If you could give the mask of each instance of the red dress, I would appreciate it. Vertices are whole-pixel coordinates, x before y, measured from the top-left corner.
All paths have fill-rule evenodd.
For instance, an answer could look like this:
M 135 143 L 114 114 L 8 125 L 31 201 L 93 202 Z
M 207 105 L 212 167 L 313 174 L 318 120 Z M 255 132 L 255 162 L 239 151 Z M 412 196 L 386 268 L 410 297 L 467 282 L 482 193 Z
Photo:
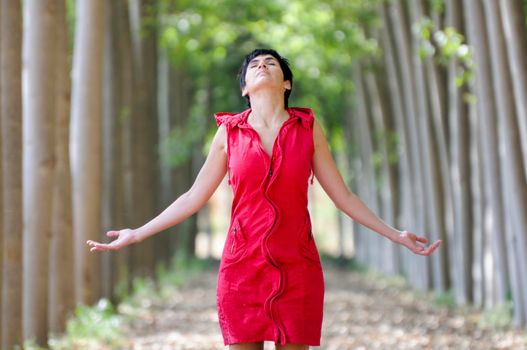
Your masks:
M 272 157 L 264 150 L 258 134 L 247 121 L 251 109 L 238 113 L 215 113 L 217 125 L 224 124 L 227 132 L 228 175 L 233 194 L 230 226 L 224 247 L 218 275 L 217 296 L 217 306 L 219 321 L 225 345 L 242 342 L 271 341 L 281 344 L 303 344 L 319 346 L 323 316 L 324 280 L 320 259 L 311 230 L 311 221 L 307 206 L 309 178 L 312 172 L 313 140 L 313 111 L 307 108 L 288 108 L 289 119 L 283 123 L 273 146 Z

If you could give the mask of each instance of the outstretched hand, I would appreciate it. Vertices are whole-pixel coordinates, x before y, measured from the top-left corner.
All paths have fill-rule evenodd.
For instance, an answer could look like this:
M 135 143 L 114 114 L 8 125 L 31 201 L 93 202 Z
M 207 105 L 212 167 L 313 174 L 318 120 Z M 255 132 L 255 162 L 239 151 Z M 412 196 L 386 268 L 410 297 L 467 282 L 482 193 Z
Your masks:
M 109 237 L 118 238 L 113 241 L 109 243 L 101 243 L 96 241 L 90 240 L 86 242 L 89 247 L 90 245 L 90 251 L 100 251 L 117 250 L 121 248 L 131 244 L 137 242 L 137 239 L 135 235 L 135 231 L 131 229 L 124 229 L 117 231 L 109 231 L 105 234 Z
M 428 238 L 418 236 L 408 231 L 402 231 L 399 237 L 400 237 L 399 243 L 405 246 L 414 253 L 417 254 L 427 256 L 431 255 L 439 246 L 443 241 L 439 240 L 427 247 L 427 246 L 420 243 L 428 243 Z

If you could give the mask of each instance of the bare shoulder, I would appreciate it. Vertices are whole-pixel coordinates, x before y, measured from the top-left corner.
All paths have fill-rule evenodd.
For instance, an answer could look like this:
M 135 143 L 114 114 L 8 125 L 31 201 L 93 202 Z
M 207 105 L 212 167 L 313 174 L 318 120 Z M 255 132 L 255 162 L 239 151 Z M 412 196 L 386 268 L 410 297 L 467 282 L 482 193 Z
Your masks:
M 226 149 L 227 141 L 227 133 L 226 128 L 224 124 L 220 124 L 218 128 L 212 141 L 211 147 L 211 151 L 222 151 L 226 153 L 227 147 Z
M 313 129 L 313 136 L 315 148 L 317 148 L 322 145 L 326 144 L 326 140 L 325 133 L 322 127 L 318 121 L 317 118 L 314 118 Z

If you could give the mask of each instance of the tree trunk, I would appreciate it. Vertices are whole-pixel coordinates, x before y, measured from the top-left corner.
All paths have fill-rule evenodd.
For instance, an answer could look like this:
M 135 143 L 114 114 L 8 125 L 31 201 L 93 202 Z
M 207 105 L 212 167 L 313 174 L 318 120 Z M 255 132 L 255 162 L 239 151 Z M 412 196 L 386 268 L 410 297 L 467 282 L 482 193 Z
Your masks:
M 417 55 L 420 39 L 413 36 L 414 67 L 417 91 L 416 98 L 418 102 L 418 119 L 417 117 L 419 142 L 422 149 L 423 193 L 427 199 L 423 201 L 426 210 L 425 229 L 431 241 L 441 239 L 446 241 L 446 231 L 443 223 L 444 217 L 443 202 L 441 198 L 443 191 L 442 183 L 438 175 L 439 171 L 438 166 L 439 160 L 437 138 L 433 137 L 433 130 L 432 126 L 433 114 L 441 111 L 434 111 L 433 106 L 438 103 L 432 102 L 433 98 L 432 93 L 438 91 L 437 81 L 431 81 L 427 64 L 427 59 L 423 60 Z M 430 279 L 435 290 L 442 293 L 447 289 L 448 269 L 446 251 L 443 249 L 431 257 L 431 271 Z M 411 1 L 409 8 L 413 24 L 421 21 L 424 15 L 424 9 L 421 0 Z
M 490 249 L 489 256 L 493 257 L 493 267 L 484 276 L 486 288 L 485 295 L 485 307 L 492 307 L 498 302 L 505 302 L 509 276 L 507 258 L 506 237 L 504 231 L 503 205 L 500 193 L 500 186 L 502 175 L 500 171 L 498 149 L 497 119 L 491 67 L 491 60 L 489 45 L 487 39 L 487 30 L 483 10 L 483 5 L 480 1 L 464 0 L 464 11 L 468 32 L 468 42 L 473 49 L 475 62 L 477 70 L 473 84 L 477 98 L 479 139 L 481 159 L 483 171 L 482 176 L 484 184 L 485 222 L 484 226 L 485 232 L 485 252 Z
M 395 1 L 390 12 L 392 22 L 395 28 L 395 36 L 398 49 L 401 55 L 400 61 L 404 87 L 404 99 L 405 111 L 407 118 L 405 118 L 405 128 L 410 142 L 407 146 L 409 147 L 410 161 L 411 191 L 408 195 L 411 199 L 409 214 L 406 218 L 405 229 L 418 232 L 423 232 L 425 225 L 425 216 L 423 198 L 422 158 L 417 127 L 417 103 L 414 97 L 418 95 L 415 84 L 415 73 L 409 68 L 413 66 L 413 57 L 417 54 L 412 52 L 411 45 L 410 24 L 406 16 L 405 5 L 402 1 Z M 420 258 L 407 252 L 409 261 L 407 275 L 410 284 L 416 288 L 425 291 L 428 287 L 428 278 L 429 264 L 428 260 L 416 260 Z
M 4 186 L 0 185 L 0 260 L 2 262 L 0 265 L 0 291 L 3 291 L 3 260 L 4 242 L 3 244 L 4 239 L 3 218 L 4 214 L 3 207 L 3 187 Z M 2 114 L 1 95 L 2 97 L 1 78 L 2 74 L 0 69 L 0 136 L 2 132 Z M 3 331 L 2 318 L 4 318 L 0 316 L 0 347 L 3 343 L 2 335 Z M 0 160 L 0 183 L 1 185 L 3 182 L 3 171 L 2 160 Z M 3 313 L 3 308 L 2 297 L 0 297 L 0 315 L 4 314 Z M 2 34 L 1 23 L 0 26 L 0 48 L 2 44 Z M 0 140 L 0 159 L 2 158 L 2 143 Z M 2 8 L 3 4 L 0 3 L 0 20 L 2 15 Z
M 56 57 L 57 73 L 55 79 L 57 84 L 55 145 L 56 159 L 56 173 L 54 180 L 52 231 L 50 253 L 50 298 L 49 302 L 50 324 L 50 331 L 54 333 L 64 332 L 67 318 L 72 314 L 75 304 L 74 275 L 73 264 L 74 266 L 72 221 L 71 176 L 70 172 L 69 149 L 70 97 L 71 85 L 70 81 L 71 63 L 69 59 L 69 46 L 65 0 L 57 1 L 57 27 L 56 38 L 57 46 Z
M 448 82 L 449 104 L 448 117 L 450 129 L 451 173 L 453 192 L 454 214 L 454 233 L 450 242 L 454 257 L 453 262 L 456 267 L 453 271 L 454 291 L 457 303 L 464 304 L 471 301 L 472 289 L 471 264 L 472 260 L 472 231 L 473 221 L 471 207 L 469 147 L 469 123 L 467 105 L 462 96 L 467 92 L 466 86 L 460 88 L 456 84 L 456 78 L 458 74 L 459 64 L 455 59 L 451 59 L 448 68 Z M 456 0 L 447 0 L 445 8 L 447 12 L 446 25 L 456 28 L 459 32 L 463 33 L 461 1 Z
M 134 174 L 133 161 L 134 156 L 132 130 L 132 117 L 136 92 L 134 88 L 134 82 L 135 80 L 132 59 L 123 59 L 118 66 L 121 71 L 122 103 L 121 109 L 118 111 L 119 119 L 119 126 L 122 131 L 122 145 L 121 149 L 122 165 L 123 199 L 123 224 L 127 227 L 133 226 L 135 221 L 134 204 L 133 200 L 135 188 L 133 181 Z M 119 19 L 115 19 L 119 24 L 119 33 L 118 48 L 115 52 L 121 52 L 123 57 L 133 57 L 129 4 L 128 0 L 120 0 L 116 2 Z M 120 283 L 125 289 L 130 290 L 132 284 L 133 276 L 131 266 L 132 258 L 131 253 L 132 249 L 124 249 L 117 252 L 115 260 L 113 278 L 116 285 Z
M 37 344 L 44 347 L 47 343 L 48 325 L 49 255 L 51 228 L 53 188 L 56 157 L 54 151 L 56 80 L 49 77 L 55 77 L 56 67 L 56 36 L 57 10 L 56 1 L 44 0 L 31 0 L 26 3 L 29 18 L 28 23 L 27 44 L 25 51 L 27 66 L 27 109 L 24 115 L 24 129 L 23 134 L 24 154 L 23 158 L 24 190 L 24 272 L 23 276 L 24 294 L 23 306 L 24 339 L 35 338 Z
M 170 114 L 171 130 L 179 128 L 184 128 L 188 123 L 191 113 L 192 91 L 192 81 L 188 73 L 179 67 L 176 68 L 172 67 L 171 71 L 170 80 L 171 84 L 170 89 Z M 176 197 L 180 194 L 185 192 L 192 184 L 193 179 L 192 162 L 190 154 L 186 159 L 173 167 L 172 172 L 172 178 L 174 189 L 174 193 Z M 184 241 L 189 234 L 192 226 L 193 217 L 188 219 L 174 228 L 175 234 L 171 236 L 171 245 L 173 254 L 178 251 L 184 251 Z
M 390 160 L 388 141 L 391 135 L 391 131 L 389 127 L 389 115 L 391 115 L 388 105 L 387 99 L 381 92 L 382 86 L 376 76 L 384 76 L 385 71 L 377 67 L 375 74 L 368 70 L 363 70 L 365 86 L 368 93 L 371 109 L 372 123 L 374 131 L 373 135 L 377 136 L 378 143 L 377 148 L 377 152 L 381 159 L 381 165 L 379 171 L 380 184 L 378 189 L 381 209 L 379 213 L 386 222 L 391 225 L 395 225 L 394 180 L 394 175 Z M 381 270 L 390 275 L 395 275 L 398 271 L 397 267 L 398 257 L 397 245 L 390 241 L 382 238 L 380 243 L 382 258 Z
M 101 239 L 106 240 L 105 234 L 108 230 L 121 229 L 125 225 L 123 217 L 124 185 L 121 177 L 123 173 L 123 149 L 123 136 L 121 124 L 123 118 L 120 113 L 124 110 L 123 99 L 123 71 L 121 65 L 126 58 L 119 44 L 122 35 L 121 26 L 122 17 L 121 12 L 125 10 L 123 1 L 117 1 L 106 2 L 106 14 L 104 61 L 104 77 L 105 81 L 103 91 L 103 140 L 102 197 L 101 210 L 102 226 Z M 119 273 L 119 269 L 115 265 L 120 262 L 117 254 L 103 255 L 101 272 L 102 282 L 102 295 L 106 298 L 111 298 L 117 278 L 113 273 Z
M 407 133 L 405 127 L 402 91 L 403 91 L 403 84 L 399 67 L 401 67 L 400 56 L 396 54 L 397 50 L 393 34 L 395 29 L 388 14 L 389 9 L 387 4 L 383 4 L 380 9 L 384 25 L 382 30 L 381 41 L 383 47 L 386 70 L 388 79 L 387 82 L 392 105 L 391 110 L 393 111 L 395 119 L 395 127 L 397 134 L 397 157 L 399 169 L 398 174 L 399 174 L 397 186 L 398 191 L 397 198 L 397 206 L 395 222 L 397 226 L 401 227 L 409 214 L 409 206 L 403 204 L 408 203 L 405 193 L 409 193 L 411 187 L 410 178 L 410 165 L 407 151 L 409 142 Z M 398 273 L 402 273 L 402 267 L 401 257 L 403 248 L 398 246 Z
M 171 130 L 170 109 L 171 65 L 168 51 L 163 48 L 159 48 L 158 78 L 159 132 L 160 154 L 159 171 L 160 177 L 159 196 L 162 207 L 167 207 L 173 202 L 175 194 L 174 192 L 172 172 L 169 159 L 170 155 L 167 147 L 170 140 L 170 128 Z M 170 264 L 171 252 L 171 238 L 174 234 L 174 228 L 167 229 L 167 234 L 163 235 L 157 240 L 156 252 L 162 262 L 166 265 Z
M 2 247 L 2 273 L 0 277 L 3 281 L 1 297 L 2 311 L 1 348 L 10 349 L 22 344 L 22 230 L 22 90 L 21 86 L 22 70 L 22 16 L 20 3 L 16 1 L 3 0 L 1 4 L 0 19 L 2 37 L 0 49 L 0 101 L 1 144 L 0 151 L 1 163 L 0 170 L 2 174 L 0 186 L 4 191 L 0 191 L 0 216 L 0 231 L 4 231 L 0 238 L 3 242 Z
M 371 210 L 378 214 L 379 212 L 379 205 L 375 185 L 375 170 L 373 164 L 373 146 L 372 135 L 369 118 L 368 104 L 362 72 L 363 68 L 357 61 L 354 66 L 354 83 L 356 94 L 356 99 L 357 111 L 355 121 L 360 136 L 359 141 L 361 160 L 361 168 L 359 174 L 359 185 L 363 190 L 361 197 Z M 381 239 L 385 239 L 368 229 L 359 234 L 365 234 L 364 241 L 366 244 L 365 248 L 368 250 L 367 263 L 379 271 L 382 270 L 382 262 Z
M 134 165 L 135 209 L 136 221 L 133 225 L 140 226 L 153 218 L 157 213 L 159 208 L 158 193 L 158 152 L 157 79 L 157 30 L 153 25 L 156 14 L 153 0 L 135 1 L 131 5 L 131 19 L 134 50 L 133 60 L 136 77 L 135 86 L 138 94 L 133 112 L 133 125 Z M 155 255 L 154 248 L 157 237 L 153 237 L 132 248 L 134 258 L 133 267 L 136 274 L 144 276 L 153 276 L 155 264 Z
M 86 246 L 86 240 L 91 239 L 96 240 L 100 239 L 101 157 L 101 126 L 102 74 L 102 54 L 104 22 L 104 4 L 102 0 L 78 0 L 77 5 L 77 16 L 75 45 L 73 66 L 72 129 L 71 139 L 74 228 L 75 235 L 75 254 L 77 259 L 75 269 L 76 298 L 77 302 L 91 304 L 100 296 L 99 267 L 98 255 L 90 253 Z
M 527 41 L 525 37 L 527 33 L 526 22 L 526 18 L 522 2 L 521 0 L 503 0 L 499 2 L 502 15 L 502 21 L 505 39 L 507 44 L 506 47 L 508 51 L 508 63 L 511 70 L 514 100 L 517 112 L 517 123 L 519 127 L 521 146 L 523 153 L 524 177 L 527 173 Z
M 446 86 L 447 78 L 445 69 L 439 65 L 431 58 L 427 56 L 424 61 L 426 85 L 427 89 L 429 117 L 424 120 L 428 125 L 427 135 L 423 139 L 430 139 L 430 150 L 427 150 L 429 161 L 429 174 L 425 176 L 426 187 L 431 189 L 430 196 L 431 214 L 432 239 L 443 239 L 443 248 L 436 251 L 432 257 L 433 281 L 434 289 L 440 293 L 451 288 L 451 277 L 452 269 L 449 263 L 449 246 L 448 238 L 453 230 L 451 222 L 453 214 L 452 184 L 450 174 L 448 147 L 448 133 L 446 127 L 448 105 L 447 90 Z M 435 26 L 440 28 L 443 22 L 442 15 L 432 12 L 422 11 L 427 8 L 420 1 L 421 15 L 434 17 Z
M 527 181 L 523 173 L 523 169 L 519 134 L 514 100 L 513 95 L 508 92 L 512 90 L 512 82 L 511 73 L 508 69 L 507 52 L 502 26 L 499 5 L 493 0 L 484 0 L 491 52 L 493 52 L 492 69 L 499 123 L 499 143 L 501 164 L 504 174 L 502 181 L 502 190 L 505 213 L 507 213 L 506 220 L 510 220 L 506 225 L 508 233 L 509 245 L 513 250 L 508 252 L 510 257 L 509 264 L 510 268 L 518 267 L 518 271 L 511 271 L 511 281 L 513 285 L 513 297 L 515 305 L 515 322 L 518 326 L 527 320 L 527 277 L 523 268 L 527 265 L 527 218 L 525 214 L 527 210 Z

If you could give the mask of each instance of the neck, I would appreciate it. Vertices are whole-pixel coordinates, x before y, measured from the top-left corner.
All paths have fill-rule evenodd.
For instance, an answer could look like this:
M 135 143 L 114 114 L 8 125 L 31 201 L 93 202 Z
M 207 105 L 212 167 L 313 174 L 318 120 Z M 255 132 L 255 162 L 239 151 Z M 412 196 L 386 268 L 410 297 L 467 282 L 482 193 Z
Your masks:
M 278 93 L 274 91 L 264 90 L 252 94 L 250 98 L 251 106 L 251 112 L 253 121 L 267 125 L 274 124 L 275 122 L 280 123 L 283 121 L 285 108 L 284 103 L 284 97 L 283 92 Z

